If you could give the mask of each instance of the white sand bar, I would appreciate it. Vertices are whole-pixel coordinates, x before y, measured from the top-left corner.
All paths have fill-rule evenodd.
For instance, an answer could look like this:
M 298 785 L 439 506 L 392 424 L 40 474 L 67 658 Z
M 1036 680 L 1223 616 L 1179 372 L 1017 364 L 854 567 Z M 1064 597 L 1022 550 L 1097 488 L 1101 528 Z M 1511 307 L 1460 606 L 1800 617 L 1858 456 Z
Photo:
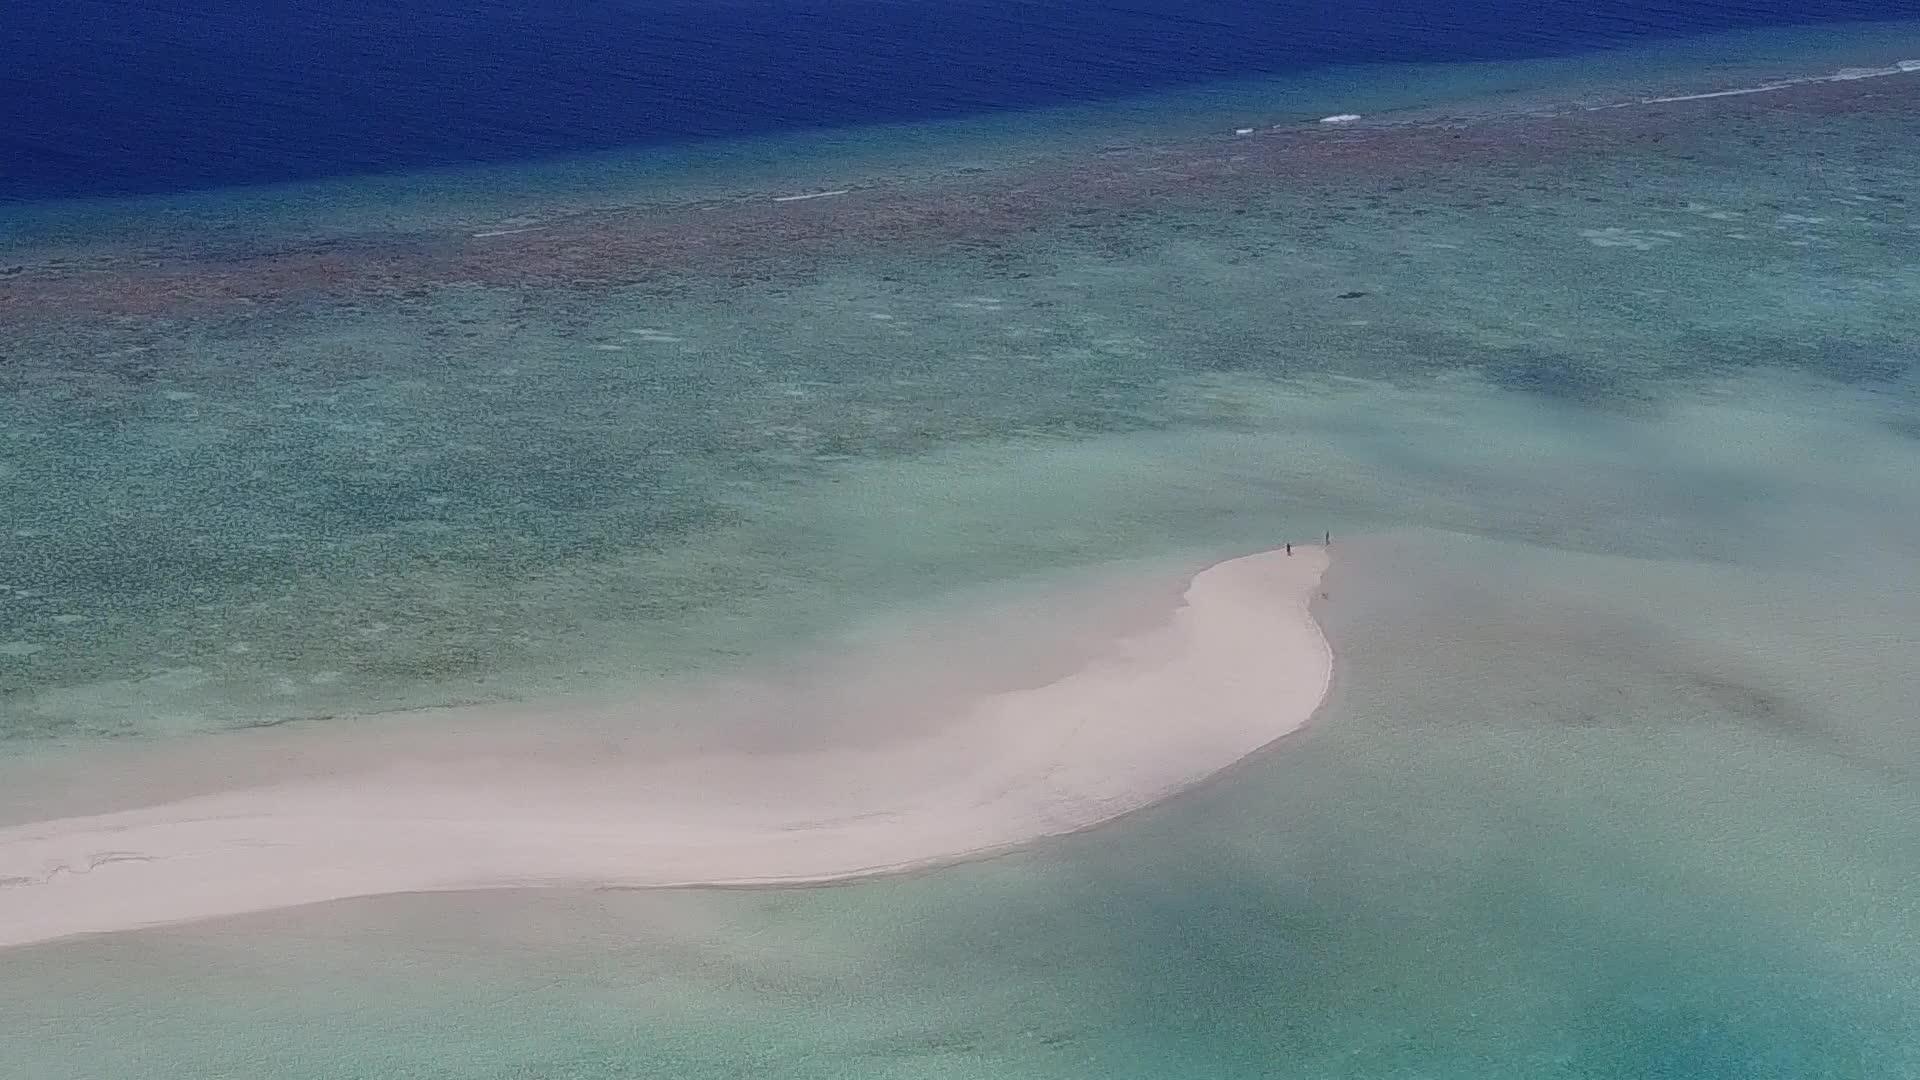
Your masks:
M 0 827 L 0 946 L 382 893 L 524 886 L 659 886 L 817 882 L 942 864 L 1095 825 L 1188 788 L 1306 723 L 1328 692 L 1332 654 L 1308 610 L 1328 558 L 1320 548 L 1298 547 L 1224 562 L 1194 576 L 1178 609 L 1157 627 L 1109 643 L 1091 663 L 1041 686 L 982 691 L 932 723 L 902 725 L 909 734 L 792 751 L 542 760 L 538 754 L 338 773 L 202 794 L 158 806 Z M 565 711 L 521 705 L 515 723 L 565 725 Z

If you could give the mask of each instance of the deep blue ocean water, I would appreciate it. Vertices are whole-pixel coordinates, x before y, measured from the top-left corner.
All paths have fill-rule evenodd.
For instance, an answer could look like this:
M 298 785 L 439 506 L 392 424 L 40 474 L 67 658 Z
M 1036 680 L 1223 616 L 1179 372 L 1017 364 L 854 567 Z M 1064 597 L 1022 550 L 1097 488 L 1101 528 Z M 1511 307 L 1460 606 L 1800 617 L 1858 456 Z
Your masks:
M 1802 30 L 1813 21 L 1920 15 L 1920 0 L 1533 0 L 1213 0 L 582 3 L 418 0 L 0 0 L 0 887 L 72 873 L 141 874 L 139 835 L 50 864 L 32 846 L 45 821 L 371 761 L 388 723 L 420 757 L 376 764 L 380 777 L 434 776 L 436 705 L 551 699 L 528 770 L 706 744 L 799 749 L 935 723 L 933 709 L 869 718 L 854 709 L 991 658 L 1020 654 L 1051 600 L 1153 560 L 1242 552 L 1330 529 L 1339 553 L 1320 611 L 1340 667 L 1329 706 L 1307 731 L 1207 786 L 1120 823 L 993 860 L 845 888 L 646 892 L 535 889 L 381 897 L 0 950 L 0 1080 L 610 1080 L 614 1077 L 1073 1080 L 1916 1080 L 1920 1069 L 1920 729 L 1909 643 L 1920 638 L 1920 73 L 1643 108 L 1319 129 L 1332 104 L 1375 115 L 1470 89 L 1559 104 L 1699 75 L 1706 90 L 1920 56 L 1920 22 Z M 570 724 L 566 700 L 682 691 L 689 709 L 636 709 L 631 732 Z M 1067 147 L 1036 165 L 969 170 L 979 149 L 1056 137 Z M 1071 108 L 1140 94 L 1129 120 L 1085 140 Z M 703 688 L 763 680 L 777 708 L 701 708 Z M 45 206 L 25 200 L 205 188 L 205 196 Z M 1168 115 L 1197 115 L 1214 137 L 1155 139 Z M 1279 118 L 1305 129 L 1237 139 L 1228 124 Z M 581 152 L 768 135 L 657 154 Z M 1395 66 L 1556 55 L 1568 62 Z M 916 132 L 874 122 L 969 117 Z M 1312 139 L 1353 153 L 1290 157 Z
M 534 158 L 695 138 L 949 116 L 1120 96 L 1216 79 L 1279 74 L 1334 63 L 1508 59 L 1575 52 L 1706 31 L 1920 15 L 1920 0 L 1476 0 L 1106 0 L 596 0 L 565 4 L 522 0 L 84 0 L 51 4 L 7 0 L 0 14 L 0 200 L 141 193 Z

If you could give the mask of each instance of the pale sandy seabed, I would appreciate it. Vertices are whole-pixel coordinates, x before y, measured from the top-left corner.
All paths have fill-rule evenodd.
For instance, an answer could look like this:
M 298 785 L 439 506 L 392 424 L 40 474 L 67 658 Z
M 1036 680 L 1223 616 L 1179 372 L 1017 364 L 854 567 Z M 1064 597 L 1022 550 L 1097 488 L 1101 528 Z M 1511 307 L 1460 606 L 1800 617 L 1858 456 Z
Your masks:
M 843 718 L 868 729 L 867 741 L 801 752 L 668 755 L 645 743 L 580 745 L 581 735 L 702 722 L 700 715 L 662 720 L 660 704 L 631 701 L 600 710 L 534 702 L 468 719 L 453 711 L 414 718 L 444 740 L 435 759 L 399 764 L 367 751 L 365 771 L 212 794 L 137 810 L 0 828 L 0 946 L 385 892 L 540 886 L 794 885 L 931 867 L 1098 824 L 1191 786 L 1303 724 L 1320 703 L 1331 680 L 1331 654 L 1307 610 L 1326 562 L 1324 549 L 1301 546 L 1220 564 L 1198 573 L 1163 626 L 1093 648 L 1092 664 L 1036 687 L 1016 688 L 1014 672 L 975 671 L 981 688 L 952 707 L 914 692 L 867 706 L 879 715 Z M 511 728 L 525 744 L 515 753 L 461 739 L 462 727 Z
M 786 175 L 682 186 L 661 203 L 549 170 L 491 174 L 470 203 L 382 203 L 399 181 L 84 214 L 49 209 L 0 294 L 7 333 L 0 412 L 0 878 L 0 989 L 0 1077 L 926 1077 L 1867 1078 L 1920 1076 L 1920 786 L 1911 641 L 1920 640 L 1919 132 L 1909 71 L 1700 98 L 1809 76 L 1787 34 L 1695 71 L 1673 49 L 1556 74 L 1478 69 L 1467 81 L 1511 96 L 1403 115 L 1344 86 L 1245 88 L 1138 111 L 1153 133 L 995 157 L 966 132 L 969 167 L 908 165 L 846 134 Z M 830 877 L 1059 834 L 989 859 L 825 889 L 596 890 L 579 885 Z M 1894 24 L 1820 42 L 1818 74 L 1920 56 L 1920 31 Z M 1325 529 L 1336 541 L 1315 609 L 1340 670 L 1315 723 L 1255 755 L 1315 710 L 1319 637 L 1302 609 Z M 1297 553 L 1222 562 L 1291 539 Z

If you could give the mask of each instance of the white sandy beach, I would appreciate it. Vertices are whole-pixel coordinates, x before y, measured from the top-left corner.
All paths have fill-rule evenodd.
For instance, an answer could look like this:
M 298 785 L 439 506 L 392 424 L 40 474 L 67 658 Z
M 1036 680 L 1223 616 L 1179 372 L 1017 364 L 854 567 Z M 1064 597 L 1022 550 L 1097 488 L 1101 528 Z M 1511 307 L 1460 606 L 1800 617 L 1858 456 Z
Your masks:
M 946 716 L 912 718 L 909 737 L 856 739 L 793 751 L 649 756 L 614 749 L 601 756 L 465 756 L 271 782 L 128 810 L 0 827 L 0 947 L 380 893 L 503 887 L 809 883 L 935 865 L 1089 827 L 1188 788 L 1306 723 L 1328 692 L 1332 655 L 1308 609 L 1328 560 L 1322 549 L 1303 546 L 1224 562 L 1194 576 L 1182 605 L 1155 629 L 1111 642 L 1092 663 L 1043 685 L 1008 690 L 1016 678 L 987 683 Z M 566 713 L 520 705 L 512 722 L 564 730 Z

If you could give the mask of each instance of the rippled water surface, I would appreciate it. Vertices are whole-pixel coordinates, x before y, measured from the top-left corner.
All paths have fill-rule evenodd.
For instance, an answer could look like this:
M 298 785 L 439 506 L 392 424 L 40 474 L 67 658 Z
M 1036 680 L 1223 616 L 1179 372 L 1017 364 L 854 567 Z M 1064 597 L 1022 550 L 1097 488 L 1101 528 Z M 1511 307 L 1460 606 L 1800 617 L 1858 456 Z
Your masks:
M 1914 639 L 1920 641 L 1920 261 L 1920 72 L 1599 111 L 1590 107 L 1920 57 L 1920 30 L 1892 23 L 1839 34 L 1735 38 L 1578 63 L 1402 73 L 1400 111 L 1330 126 L 1353 82 L 1242 83 L 1093 115 L 1075 112 L 714 149 L 709 157 L 590 162 L 8 212 L 21 238 L 0 265 L 0 781 L 7 820 L 32 818 L 35 776 L 113 747 L 199 745 L 216 762 L 232 727 L 339 724 L 395 707 L 588 693 L 738 672 L 1119 560 L 1210 557 L 1334 533 L 1336 561 L 1319 610 L 1339 658 L 1336 694 L 1312 728 L 1201 790 L 1107 828 L 994 861 L 854 887 L 781 892 L 513 893 L 381 898 L 13 950 L 0 959 L 0 1076 L 548 1077 L 681 1076 L 1908 1077 L 1920 1072 Z

